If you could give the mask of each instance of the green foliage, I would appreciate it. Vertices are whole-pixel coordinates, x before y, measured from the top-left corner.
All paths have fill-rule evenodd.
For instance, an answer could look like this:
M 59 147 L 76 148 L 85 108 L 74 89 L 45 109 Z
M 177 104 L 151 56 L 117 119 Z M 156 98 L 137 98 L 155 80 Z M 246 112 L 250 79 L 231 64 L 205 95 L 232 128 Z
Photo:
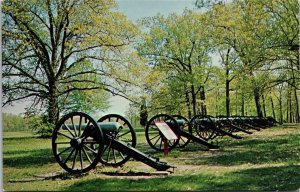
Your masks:
M 165 111 L 171 112 L 178 111 L 181 103 L 185 103 L 188 97 L 192 102 L 196 102 L 194 96 L 198 91 L 200 85 L 204 85 L 209 77 L 210 63 L 210 57 L 207 55 L 210 50 L 209 44 L 210 40 L 209 28 L 208 19 L 205 15 L 186 10 L 182 16 L 175 14 L 171 14 L 165 18 L 160 15 L 142 20 L 140 22 L 142 26 L 147 28 L 146 32 L 142 35 L 142 39 L 139 43 L 137 48 L 140 55 L 145 56 L 149 61 L 150 66 L 154 68 L 155 73 L 160 72 L 160 75 L 164 77 L 162 82 L 159 78 L 157 81 L 161 83 L 160 88 L 155 87 L 156 91 L 152 91 L 151 106 L 155 109 L 162 109 Z
M 29 116 L 24 116 L 2 113 L 3 122 L 2 123 L 4 132 L 17 132 L 15 131 L 33 132 L 37 135 L 44 138 L 47 138 L 51 136 L 54 125 L 50 124 L 47 120 L 47 116 L 42 116 L 34 114 L 32 114 Z
M 166 17 L 159 15 L 141 20 L 140 24 L 145 29 L 137 48 L 140 55 L 147 58 L 149 67 L 153 73 L 146 78 L 152 80 L 149 84 L 149 103 L 154 111 L 173 113 L 182 112 L 186 115 L 191 106 L 198 108 L 201 103 L 205 103 L 210 114 L 226 114 L 226 92 L 229 93 L 230 108 L 229 114 L 258 115 L 265 111 L 264 115 L 291 116 L 300 122 L 299 103 L 299 81 L 300 76 L 299 63 L 299 58 L 297 49 L 299 33 L 297 11 L 300 5 L 296 0 L 281 1 L 283 0 L 267 1 L 254 0 L 250 1 L 241 0 L 232 2 L 220 1 L 201 1 L 196 1 L 196 7 L 205 9 L 198 11 L 185 10 L 182 15 L 172 14 Z M 199 86 L 204 86 L 206 91 L 206 101 L 199 101 Z M 270 103 L 270 97 L 279 98 L 273 101 L 273 107 Z M 220 55 L 220 61 L 216 63 L 215 55 Z M 281 86 L 285 89 L 280 92 L 277 86 Z M 286 90 L 290 86 L 295 88 L 291 91 Z M 288 103 L 292 103 L 292 107 L 288 107 Z M 230 85 L 225 87 L 225 81 Z
M 67 113 L 73 111 L 79 111 L 94 114 L 98 112 L 103 111 L 109 108 L 109 100 L 108 102 L 109 97 L 109 93 L 106 92 L 102 90 L 88 90 L 86 91 L 75 91 L 70 94 L 66 100 L 61 103 L 61 109 L 65 109 L 61 112 L 63 113 Z
M 125 80 L 114 74 L 111 64 L 119 64 L 120 60 L 120 52 L 126 50 L 137 32 L 136 27 L 122 14 L 116 11 L 116 2 L 113 0 L 92 0 L 87 2 L 79 0 L 69 1 L 57 1 L 53 0 L 45 1 L 36 0 L 30 1 L 21 1 L 10 0 L 2 2 L 3 30 L 3 68 L 3 103 L 8 104 L 12 102 L 29 98 L 33 101 L 33 107 L 37 106 L 41 106 L 43 113 L 45 110 L 48 115 L 48 121 L 52 123 L 57 123 L 59 111 L 64 111 L 61 104 L 69 96 L 73 97 L 77 94 L 84 95 L 88 93 L 79 93 L 77 92 L 88 90 L 105 90 L 109 92 L 119 93 L 120 89 L 115 82 L 116 77 L 120 82 Z M 72 94 L 73 90 L 77 93 Z
M 6 113 L 2 113 L 2 120 L 3 118 L 2 125 L 2 130 L 5 132 L 11 131 L 9 132 L 18 131 L 28 131 L 31 129 L 28 126 L 27 121 L 28 120 L 19 115 L 15 115 Z
M 34 116 L 28 117 L 28 121 L 27 123 L 29 128 L 33 130 L 35 133 L 37 135 L 42 138 L 50 138 L 52 135 L 53 130 L 55 126 L 56 125 L 51 124 L 47 119 L 48 117 L 44 115 L 45 116 L 40 116 L 36 115 Z

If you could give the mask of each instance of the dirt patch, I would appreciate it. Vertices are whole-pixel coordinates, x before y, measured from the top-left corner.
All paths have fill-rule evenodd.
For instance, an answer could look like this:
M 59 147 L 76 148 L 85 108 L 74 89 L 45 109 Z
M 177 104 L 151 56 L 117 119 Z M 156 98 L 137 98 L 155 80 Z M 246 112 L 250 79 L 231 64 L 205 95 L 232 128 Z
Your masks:
M 52 172 L 54 173 L 49 173 L 41 175 L 33 175 L 33 176 L 29 178 L 17 179 L 13 179 L 9 180 L 10 183 L 27 182 L 39 181 L 48 180 L 54 180 L 58 179 L 63 180 L 74 178 L 82 177 L 88 174 L 71 174 L 64 172 Z

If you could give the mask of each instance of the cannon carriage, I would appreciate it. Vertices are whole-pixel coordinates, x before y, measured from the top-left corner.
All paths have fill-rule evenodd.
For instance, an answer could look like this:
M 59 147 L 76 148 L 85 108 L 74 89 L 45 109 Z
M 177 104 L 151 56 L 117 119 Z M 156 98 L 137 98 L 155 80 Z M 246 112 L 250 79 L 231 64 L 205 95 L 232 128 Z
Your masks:
M 218 137 L 228 136 L 235 139 L 241 139 L 242 137 L 233 133 L 238 128 L 233 126 L 232 125 L 232 124 L 228 118 L 221 116 L 223 117 L 215 117 L 207 115 L 195 115 L 190 121 L 190 123 L 193 128 L 192 128 L 196 135 L 206 140 L 212 140 Z M 243 129 L 239 129 L 239 131 L 244 131 Z
M 160 171 L 164 171 L 175 167 L 163 162 L 161 162 L 157 159 L 143 153 L 136 149 L 136 135 L 134 130 L 130 123 L 122 116 L 114 114 L 107 115 L 102 117 L 96 122 L 91 116 L 81 112 L 72 112 L 62 117 L 57 124 L 52 135 L 52 149 L 56 160 L 62 168 L 71 173 L 79 174 L 87 172 L 94 168 L 99 163 L 112 166 L 119 166 L 125 164 L 131 157 L 146 164 Z
M 242 139 L 242 137 L 234 133 L 241 132 L 248 134 L 253 134 L 249 129 L 250 125 L 252 129 L 260 130 L 258 128 L 254 127 L 254 123 L 249 124 L 249 117 L 247 120 L 236 117 L 230 117 L 220 116 L 216 117 L 205 115 L 196 115 L 190 120 L 180 115 L 175 115 L 159 114 L 151 118 L 148 122 L 145 129 L 145 136 L 147 141 L 151 148 L 160 151 L 164 151 L 167 143 L 168 150 L 171 150 L 177 147 L 181 148 L 186 146 L 191 141 L 198 143 L 207 147 L 210 149 L 216 149 L 220 147 L 209 142 L 217 137 L 228 136 L 235 139 Z M 169 139 L 166 138 L 168 133 L 164 133 L 161 127 L 160 129 L 156 122 L 164 122 L 176 136 L 176 137 Z M 262 124 L 267 124 L 265 121 L 261 122 L 256 122 Z
M 204 139 L 200 137 L 193 135 L 193 127 L 190 121 L 182 116 L 178 115 L 173 115 L 173 116 L 165 114 L 158 114 L 151 118 L 147 123 L 145 130 L 145 136 L 147 141 L 151 148 L 160 151 L 164 151 L 167 145 L 168 150 L 172 150 L 176 147 L 183 147 L 187 145 L 191 141 L 205 146 L 209 149 L 217 149 L 220 147 L 208 142 Z M 164 126 L 160 126 L 162 123 Z

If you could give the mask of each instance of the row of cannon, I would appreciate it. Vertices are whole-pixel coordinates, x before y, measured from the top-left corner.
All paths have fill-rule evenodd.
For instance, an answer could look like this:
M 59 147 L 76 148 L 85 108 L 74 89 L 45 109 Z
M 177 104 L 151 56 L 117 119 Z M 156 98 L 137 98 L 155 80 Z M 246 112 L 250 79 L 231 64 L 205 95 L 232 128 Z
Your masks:
M 94 168 L 99 162 L 105 165 L 116 166 L 122 165 L 131 158 L 138 160 L 160 171 L 164 171 L 175 167 L 164 162 L 159 161 L 159 159 L 150 156 L 136 149 L 137 141 L 135 130 L 127 119 L 122 116 L 115 114 L 105 115 L 96 121 L 92 117 L 85 113 L 79 112 L 72 112 L 62 117 L 57 124 L 52 135 L 52 148 L 55 159 L 62 168 L 71 173 L 79 174 L 87 172 Z M 237 139 L 243 138 L 235 133 L 242 132 L 249 134 L 254 130 L 258 130 L 276 125 L 276 122 L 273 118 L 245 117 L 226 117 L 222 116 L 216 117 L 200 115 L 195 116 L 189 120 L 181 115 L 174 115 L 160 114 L 152 117 L 147 123 L 145 130 L 145 135 L 148 145 L 157 151 L 169 151 L 177 147 L 183 148 L 191 141 L 205 146 L 209 149 L 217 149 L 220 147 L 210 142 L 217 137 L 228 136 Z
M 172 150 L 173 148 L 177 147 L 181 148 L 186 146 L 190 141 L 193 141 L 204 145 L 210 148 L 218 148 L 218 146 L 212 144 L 209 142 L 218 137 L 228 136 L 237 139 L 243 138 L 235 133 L 237 132 L 243 132 L 248 134 L 252 134 L 252 130 L 256 130 L 258 131 L 265 128 L 274 126 L 277 122 L 271 117 L 266 118 L 253 116 L 238 116 L 232 117 L 220 116 L 216 117 L 204 115 L 197 115 L 189 120 L 181 115 L 174 115 L 160 114 L 151 118 L 148 122 L 145 129 L 145 134 L 148 144 L 154 149 L 159 151 L 163 151 L 165 147 L 163 143 L 166 136 L 162 132 L 157 126 L 155 122 L 165 121 L 177 136 L 177 138 L 169 140 L 168 146 L 168 150 Z

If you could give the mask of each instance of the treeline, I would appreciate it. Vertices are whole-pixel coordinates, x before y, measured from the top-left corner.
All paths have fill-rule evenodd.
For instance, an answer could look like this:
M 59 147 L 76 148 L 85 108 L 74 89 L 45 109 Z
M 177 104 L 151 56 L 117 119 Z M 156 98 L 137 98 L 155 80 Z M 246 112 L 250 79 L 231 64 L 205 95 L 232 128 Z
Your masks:
M 2 113 L 2 129 L 4 132 L 8 132 L 8 131 L 12 132 L 17 131 L 31 131 L 30 127 L 29 129 L 28 119 L 25 118 L 19 115 L 17 115 L 6 113 Z
M 204 11 L 196 11 L 186 10 L 182 15 L 172 14 L 166 17 L 159 15 L 140 21 L 142 27 L 146 29 L 136 47 L 139 54 L 148 59 L 147 65 L 151 71 L 145 79 L 145 91 L 143 101 L 146 97 L 149 111 L 155 113 L 159 111 L 174 114 L 180 113 L 188 117 L 198 114 L 223 115 L 229 116 L 238 115 L 253 115 L 262 117 L 271 116 L 281 122 L 300 122 L 299 103 L 299 81 L 300 77 L 299 54 L 299 25 L 298 14 L 299 6 L 297 0 L 286 0 L 262 1 L 258 0 L 248 1 L 241 0 L 230 3 L 219 2 L 211 5 Z
M 6 113 L 2 113 L 2 128 L 3 132 L 10 132 L 25 131 L 29 131 L 40 136 L 41 137 L 50 137 L 51 135 L 53 126 L 46 121 L 47 116 L 33 115 L 29 116 L 25 116 L 12 114 Z
M 136 24 L 128 20 L 124 14 L 117 12 L 115 0 L 92 1 L 88 3 L 81 1 L 51 1 L 4 1 L 3 10 L 3 105 L 26 99 L 33 101 L 27 109 L 27 113 L 42 117 L 35 119 L 33 127 L 41 127 L 42 133 L 51 133 L 51 126 L 56 123 L 60 116 L 71 111 L 79 110 L 91 113 L 96 113 L 109 107 L 107 103 L 111 95 L 117 95 L 132 101 L 127 115 L 133 119 L 141 114 L 140 109 L 146 106 L 149 115 L 160 113 L 181 114 L 189 118 L 196 114 L 223 115 L 229 116 L 240 115 L 271 116 L 281 122 L 300 122 L 299 103 L 299 81 L 300 77 L 299 54 L 299 4 L 297 0 L 237 0 L 230 2 L 219 0 L 208 1 L 204 0 L 197 0 L 198 10 L 185 10 L 183 14 L 159 15 L 142 19 Z M 4 125 L 8 127 L 18 124 L 17 120 Z

